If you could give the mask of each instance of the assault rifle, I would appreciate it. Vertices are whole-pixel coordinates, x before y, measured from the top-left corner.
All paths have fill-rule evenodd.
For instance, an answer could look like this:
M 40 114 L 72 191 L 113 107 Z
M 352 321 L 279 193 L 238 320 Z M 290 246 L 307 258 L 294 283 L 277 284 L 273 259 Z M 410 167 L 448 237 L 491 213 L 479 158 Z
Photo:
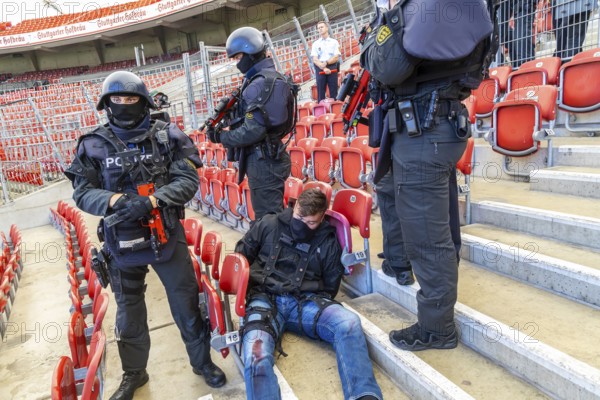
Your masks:
M 200 131 L 207 127 L 211 127 L 219 130 L 222 120 L 230 112 L 237 103 L 239 101 L 241 92 L 239 89 L 235 89 L 229 97 L 222 98 L 216 106 L 214 110 L 213 116 L 209 117 L 204 124 L 200 127 Z
M 362 68 L 355 80 L 355 74 L 349 73 L 344 79 L 336 100 L 344 101 L 348 95 L 349 99 L 344 104 L 342 108 L 342 115 L 344 123 L 344 134 L 346 134 L 351 127 L 355 127 L 359 122 L 368 126 L 368 119 L 362 117 L 362 111 L 365 109 L 370 98 L 368 89 L 370 78 L 370 73 L 366 70 Z

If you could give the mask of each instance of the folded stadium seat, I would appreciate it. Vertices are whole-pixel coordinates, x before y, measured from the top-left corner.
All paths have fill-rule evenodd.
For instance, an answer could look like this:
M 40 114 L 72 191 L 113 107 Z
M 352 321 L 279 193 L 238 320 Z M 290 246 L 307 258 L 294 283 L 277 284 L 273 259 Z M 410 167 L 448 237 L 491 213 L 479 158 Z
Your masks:
M 469 121 L 471 125 L 475 124 L 476 120 L 475 104 L 477 100 L 476 95 L 475 97 L 472 93 L 468 98 L 463 100 L 462 102 L 465 106 L 469 114 Z
M 577 114 L 591 113 L 600 109 L 600 92 L 598 89 L 600 81 L 600 47 L 576 54 L 570 62 L 564 64 L 560 69 L 559 80 L 558 107 L 569 114 L 565 120 L 565 126 L 569 131 L 576 132 L 596 132 L 600 131 L 600 127 L 598 123 L 597 113 L 591 114 L 587 114 L 586 117 L 592 115 L 597 116 L 592 121 L 580 123 L 579 127 L 572 123 L 577 120 Z M 594 124 L 589 124 L 592 122 L 597 122 Z
M 316 104 L 315 102 L 309 101 L 298 106 L 298 120 L 302 120 L 303 118 L 307 116 L 311 116 L 313 108 Z
M 336 100 L 330 103 L 330 113 L 335 114 L 336 116 L 341 114 L 344 103 L 344 102 Z
M 225 215 L 225 210 L 221 204 L 224 198 L 224 194 L 223 183 L 217 176 L 209 181 L 210 189 L 210 194 L 208 197 L 210 203 L 211 209 L 211 213 L 218 221 L 222 221 Z
M 372 293 L 372 284 L 369 241 L 370 235 L 370 221 L 372 206 L 372 196 L 366 191 L 355 189 L 341 189 L 335 195 L 331 209 L 344 215 L 351 227 L 357 227 L 361 236 L 364 241 L 364 250 L 352 253 L 346 253 L 342 255 L 342 264 L 348 269 L 359 264 L 364 262 L 366 278 L 366 293 Z M 354 288 L 354 291 L 361 292 L 360 289 Z
M 8 321 L 8 314 L 7 308 L 9 301 L 7 297 L 4 293 L 4 292 L 0 290 L 0 338 L 4 338 L 6 328 L 6 324 Z
M 306 122 L 300 121 L 296 123 L 295 130 L 294 139 L 297 143 L 301 140 L 306 138 L 311 137 L 311 122 Z
M 227 182 L 236 182 L 237 180 L 237 171 L 233 168 L 222 168 L 218 174 L 218 178 L 223 184 Z
M 200 299 L 200 307 L 201 311 L 206 317 L 210 326 L 210 331 L 211 337 L 222 337 L 227 331 L 223 308 L 220 297 L 215 289 L 211 284 L 207 276 L 203 274 L 201 276 Z M 226 347 L 218 349 L 224 358 L 228 357 L 230 350 Z
M 183 225 L 187 244 L 191 255 L 199 259 L 201 255 L 201 239 L 203 230 L 203 226 L 202 221 L 198 218 L 187 218 L 183 220 Z
M 217 179 L 219 172 L 219 168 L 213 167 L 203 168 L 203 176 L 200 177 L 200 188 L 199 192 L 200 196 L 199 201 L 199 210 L 203 213 L 208 216 L 211 214 L 212 205 L 211 180 Z
M 308 167 L 308 159 L 304 148 L 296 146 L 288 147 L 287 151 L 290 157 L 291 163 L 291 176 L 299 179 L 303 181 L 307 181 L 307 176 L 306 172 Z
M 52 379 L 51 390 L 51 400 L 77 400 L 77 388 L 75 382 L 73 361 L 67 356 L 61 356 L 54 370 Z
M 213 148 L 214 155 L 213 164 L 218 167 L 221 168 L 227 168 L 227 159 L 226 150 L 222 147 L 218 147 L 214 149 Z
M 244 217 L 248 224 L 255 220 L 255 212 L 254 212 L 251 200 L 251 192 L 246 178 L 240 185 L 242 204 L 238 212 Z
M 311 164 L 309 168 L 309 175 L 313 181 L 314 180 L 322 181 L 329 184 L 333 184 L 335 182 L 336 170 L 336 163 L 338 159 L 341 148 L 346 147 L 348 143 L 344 140 L 336 137 L 331 137 L 323 140 L 321 146 L 313 148 L 311 154 Z
M 284 196 L 283 198 L 284 208 L 288 206 L 291 200 L 292 205 L 294 204 L 300 194 L 303 190 L 303 182 L 301 179 L 291 176 L 286 179 L 284 190 Z
M 558 74 L 561 63 L 561 59 L 558 57 L 547 57 L 533 60 L 523 63 L 518 70 L 512 72 L 508 75 L 507 88 L 507 92 L 522 88 L 524 88 L 541 85 L 555 85 L 557 82 Z
M 310 123 L 310 128 L 309 137 L 316 138 L 318 141 L 318 146 L 329 134 L 329 122 L 322 120 L 316 120 Z
M 312 116 L 313 114 L 316 118 L 317 117 L 324 114 L 328 112 L 328 108 L 327 105 L 320 103 L 318 104 L 314 104 L 312 108 Z
M 466 148 L 463 154 L 457 163 L 456 168 L 463 174 L 465 179 L 464 184 L 459 184 L 458 187 L 459 195 L 464 195 L 466 203 L 466 223 L 467 225 L 471 223 L 471 207 L 470 184 L 470 178 L 472 171 L 474 143 L 474 139 L 472 137 L 468 139 Z
M 344 121 L 342 117 L 336 117 L 331 121 L 330 126 L 330 132 L 331 136 L 336 137 L 341 137 L 345 138 L 347 136 L 346 135 L 344 131 Z
M 308 189 L 315 188 L 319 189 L 321 192 L 325 194 L 327 200 L 327 204 L 330 205 L 333 191 L 332 186 L 324 182 L 318 181 L 309 181 L 303 185 L 303 191 Z
M 222 246 L 222 238 L 219 232 L 210 231 L 205 234 L 202 244 L 201 262 L 204 266 L 205 274 L 215 280 L 219 280 L 219 273 L 220 261 Z
M 342 214 L 336 211 L 331 210 L 327 209 L 326 212 L 326 217 L 329 224 L 333 226 L 336 230 L 336 236 L 339 242 L 342 249 L 342 254 L 347 254 L 352 253 L 352 240 L 351 227 L 346 217 Z M 344 266 L 346 275 L 352 274 L 354 268 L 353 264 L 348 266 Z
M 71 359 L 72 359 L 74 368 L 85 368 L 88 364 L 88 359 L 89 355 L 87 343 L 85 335 L 86 324 L 82 313 L 77 311 L 72 314 L 68 329 L 68 340 L 71 353 Z
M 221 272 L 219 279 L 219 286 L 221 291 L 226 297 L 233 296 L 236 298 L 234 307 L 236 315 L 240 318 L 240 327 L 242 327 L 244 321 L 246 305 L 246 297 L 250 273 L 250 267 L 246 258 L 242 255 L 238 253 L 227 254 L 223 261 Z M 240 356 L 241 348 L 241 335 L 239 331 L 233 331 L 232 328 L 225 333 L 219 333 L 220 329 L 211 333 L 211 345 L 215 350 L 220 351 L 230 348 L 234 350 L 232 353 L 237 366 L 242 374 L 244 370 L 243 363 Z M 219 322 L 219 315 L 214 315 L 215 322 Z M 228 326 L 234 327 L 233 321 L 229 321 Z M 218 311 L 219 306 L 215 304 L 214 309 Z M 211 320 L 211 328 L 213 324 Z
M 243 216 L 240 213 L 240 209 L 242 205 L 241 191 L 239 185 L 235 182 L 224 182 L 224 200 L 223 207 L 227 214 L 227 219 L 231 221 L 234 225 L 234 229 L 240 228 L 243 231 L 247 230 L 248 226 L 244 224 Z
M 508 77 L 512 70 L 511 66 L 499 66 L 501 67 L 489 68 L 489 77 L 481 82 L 478 88 L 472 91 L 472 94 L 475 98 L 474 110 L 475 114 L 478 119 L 483 119 L 491 116 L 494 104 L 500 99 L 506 90 L 507 87 Z M 484 125 L 482 120 L 480 125 Z
M 366 176 L 366 169 L 363 154 L 361 150 L 353 147 L 346 147 L 339 150 L 339 168 L 337 172 L 337 179 L 344 188 L 366 189 L 366 180 L 362 182 L 361 178 Z
M 92 337 L 90 345 L 89 360 L 85 373 L 85 380 L 84 378 L 81 400 L 94 400 L 103 398 L 104 378 L 103 372 L 100 366 L 101 363 L 104 358 L 106 346 L 106 339 L 105 335 L 102 331 L 98 331 Z M 76 372 L 76 379 L 77 377 L 77 370 Z
M 484 137 L 492 146 L 493 150 L 506 156 L 515 157 L 525 156 L 534 153 L 539 149 L 541 140 L 548 140 L 548 166 L 552 166 L 552 139 L 556 113 L 557 87 L 548 85 L 518 89 L 508 93 L 505 100 L 495 105 L 492 117 L 492 127 Z M 507 169 L 507 164 L 509 160 L 505 157 L 504 169 L 507 174 L 527 177 L 529 173 L 515 173 Z

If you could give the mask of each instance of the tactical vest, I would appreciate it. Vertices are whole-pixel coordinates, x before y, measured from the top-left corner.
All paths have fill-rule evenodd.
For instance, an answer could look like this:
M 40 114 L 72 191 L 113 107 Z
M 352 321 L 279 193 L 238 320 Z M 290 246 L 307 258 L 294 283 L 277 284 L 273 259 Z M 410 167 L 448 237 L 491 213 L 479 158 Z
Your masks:
M 272 69 L 263 69 L 246 82 L 242 90 L 249 86 L 253 81 L 259 77 L 263 77 L 264 81 L 262 87 L 262 91 L 251 104 L 246 105 L 241 102 L 238 106 L 237 117 L 243 117 L 246 113 L 250 113 L 256 110 L 260 112 L 263 118 L 269 139 L 280 139 L 294 129 L 296 124 L 297 108 L 297 95 L 299 90 L 298 85 L 294 83 L 291 79 Z M 289 88 L 289 96 L 285 99 L 276 99 L 276 101 L 285 101 L 287 106 L 288 118 L 281 124 L 272 126 L 271 121 L 266 109 L 266 106 L 275 91 L 276 80 L 282 80 Z
M 374 79 L 401 96 L 415 95 L 421 83 L 432 82 L 442 86 L 446 83 L 456 82 L 459 87 L 469 89 L 477 88 L 482 80 L 497 49 L 497 25 L 495 21 L 495 8 L 489 9 L 483 0 L 464 2 L 429 2 L 425 0 L 401 0 L 395 7 L 383 14 L 380 25 L 373 30 L 367 39 L 361 53 L 361 65 L 369 71 Z M 445 9 L 449 6 L 453 6 L 454 14 Z
M 137 184 L 153 182 L 156 189 L 169 182 L 168 163 L 171 159 L 167 122 L 157 120 L 148 131 L 128 140 L 130 144 L 136 145 L 136 149 L 132 150 L 109 129 L 105 126 L 99 126 L 91 132 L 81 136 L 78 145 L 84 140 L 96 140 L 98 145 L 89 146 L 98 153 L 86 154 L 92 162 L 101 164 L 85 171 L 81 171 L 75 174 L 83 175 L 96 186 L 110 191 L 124 193 L 137 193 Z M 108 228 L 101 224 L 102 232 L 109 251 L 119 267 L 137 266 L 166 261 L 171 258 L 176 244 L 176 237 L 172 234 L 167 244 L 162 249 L 160 259 L 156 258 L 152 249 L 147 247 L 136 248 L 138 244 L 147 242 L 150 238 L 150 230 L 139 222 L 123 222 Z M 174 231 L 180 212 L 179 207 L 171 207 L 163 211 L 164 222 L 168 231 Z M 70 168 L 79 170 L 83 163 L 76 157 Z M 99 169 L 100 176 L 96 175 Z

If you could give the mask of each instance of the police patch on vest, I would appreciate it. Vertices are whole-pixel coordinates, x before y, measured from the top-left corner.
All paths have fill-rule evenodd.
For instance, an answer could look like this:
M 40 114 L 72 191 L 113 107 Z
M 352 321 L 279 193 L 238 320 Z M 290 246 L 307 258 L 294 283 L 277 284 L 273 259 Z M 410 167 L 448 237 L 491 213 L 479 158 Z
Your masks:
M 377 45 L 381 46 L 382 45 L 391 37 L 392 33 L 391 29 L 386 25 L 382 25 L 378 30 L 376 40 Z
M 247 113 L 246 113 L 245 117 L 246 119 L 250 119 L 250 120 L 254 118 L 254 117 L 253 113 L 249 112 Z

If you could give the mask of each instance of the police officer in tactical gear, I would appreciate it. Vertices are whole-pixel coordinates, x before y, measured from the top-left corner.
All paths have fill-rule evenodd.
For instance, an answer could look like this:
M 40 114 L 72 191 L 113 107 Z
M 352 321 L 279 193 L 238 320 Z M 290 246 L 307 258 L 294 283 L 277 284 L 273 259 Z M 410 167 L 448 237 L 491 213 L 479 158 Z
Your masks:
M 495 50 L 492 39 L 493 25 L 489 6 L 483 0 L 453 2 L 454 11 L 452 20 L 444 10 L 445 2 L 434 0 L 402 0 L 391 2 L 389 10 L 380 14 L 381 19 L 373 26 L 361 52 L 361 63 L 387 94 L 383 106 L 387 111 L 376 174 L 376 181 L 387 172 L 390 163 L 393 169 L 396 210 L 401 224 L 400 237 L 407 255 L 421 288 L 417 293 L 418 322 L 410 327 L 389 332 L 392 344 L 405 350 L 450 349 L 457 346 L 458 339 L 454 322 L 454 308 L 457 298 L 458 263 L 449 222 L 449 181 L 455 166 L 465 149 L 469 133 L 468 113 L 461 103 L 480 82 Z
M 134 392 L 148 381 L 147 367 L 150 345 L 146 306 L 144 298 L 146 274 L 150 263 L 165 287 L 172 315 L 179 329 L 195 373 L 203 376 L 208 386 L 217 387 L 225 384 L 225 374 L 211 361 L 208 328 L 198 309 L 198 289 L 182 226 L 178 219 L 183 218 L 183 205 L 192 198 L 198 187 L 199 181 L 196 169 L 202 165 L 197 149 L 189 138 L 174 125 L 149 119 L 149 110 L 156 107 L 141 79 L 133 73 L 118 70 L 105 79 L 97 108 L 106 111 L 109 122 L 82 136 L 78 142 L 76 155 L 66 174 L 73 182 L 75 202 L 80 209 L 94 215 L 104 216 L 99 225 L 99 238 L 104 241 L 103 253 L 108 262 L 110 282 L 117 304 L 115 334 L 124 374 L 120 386 L 110 400 L 132 399 Z M 165 242 L 157 242 L 158 230 L 152 231 L 147 226 L 155 209 L 159 209 L 163 223 Z M 155 191 L 148 196 L 138 194 L 139 187 L 153 187 Z
M 280 212 L 283 208 L 284 183 L 291 171 L 291 163 L 282 140 L 284 136 L 292 131 L 295 121 L 295 98 L 290 84 L 285 77 L 277 72 L 272 59 L 266 57 L 266 39 L 260 31 L 251 27 L 242 27 L 231 33 L 226 42 L 227 56 L 238 61 L 236 65 L 240 72 L 245 75 L 241 90 L 241 98 L 237 105 L 228 130 L 219 131 L 209 128 L 207 132 L 210 141 L 217 143 L 221 142 L 227 149 L 235 149 L 236 157 L 240 164 L 239 169 L 247 174 L 253 209 L 258 220 L 268 213 Z M 243 179 L 243 172 L 239 179 Z
M 318 189 L 309 189 L 301 193 L 293 208 L 288 208 L 278 214 L 270 214 L 255 222 L 251 228 L 236 246 L 236 251 L 246 256 L 251 266 L 245 323 L 242 333 L 247 396 L 248 400 L 280 399 L 281 395 L 276 377 L 273 371 L 274 359 L 273 353 L 276 348 L 284 355 L 280 339 L 286 330 L 334 344 L 345 399 L 382 399 L 382 393 L 375 379 L 359 317 L 333 300 L 338 292 L 344 269 L 341 263 L 341 248 L 334 229 L 324 217 L 328 206 L 325 195 Z

